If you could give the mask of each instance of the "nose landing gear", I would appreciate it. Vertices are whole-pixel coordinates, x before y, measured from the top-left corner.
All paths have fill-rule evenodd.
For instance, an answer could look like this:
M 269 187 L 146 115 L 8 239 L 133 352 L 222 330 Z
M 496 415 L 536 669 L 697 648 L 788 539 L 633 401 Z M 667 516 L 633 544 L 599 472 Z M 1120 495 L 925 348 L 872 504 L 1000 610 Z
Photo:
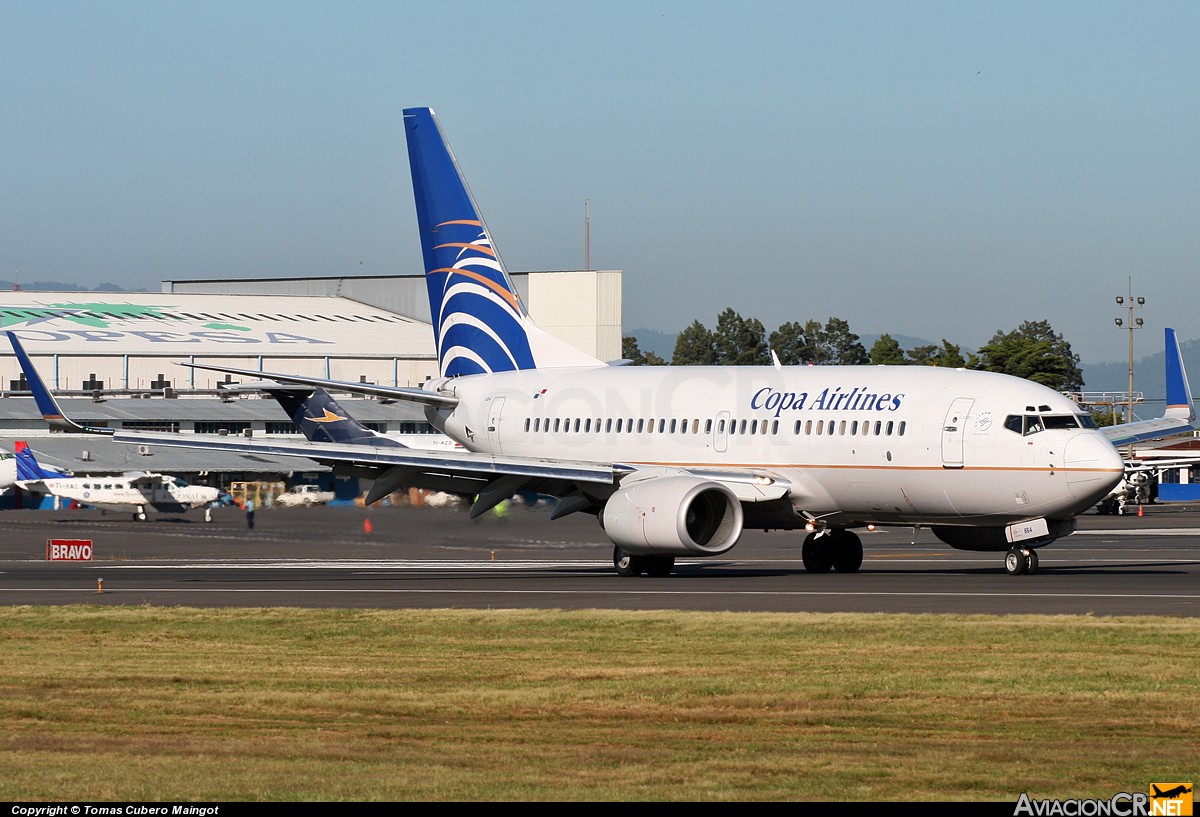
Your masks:
M 1010 575 L 1031 575 L 1037 572 L 1038 566 L 1038 556 L 1034 549 L 1027 547 L 1012 546 L 1008 551 L 1005 558 L 1005 570 Z

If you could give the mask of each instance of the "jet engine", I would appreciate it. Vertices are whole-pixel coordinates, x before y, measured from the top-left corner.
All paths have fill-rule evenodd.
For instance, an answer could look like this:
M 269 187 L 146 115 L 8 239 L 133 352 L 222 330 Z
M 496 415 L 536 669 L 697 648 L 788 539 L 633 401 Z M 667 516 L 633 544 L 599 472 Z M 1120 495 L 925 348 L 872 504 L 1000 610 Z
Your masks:
M 612 495 L 602 509 L 601 520 L 605 531 L 615 544 L 629 553 L 688 556 L 715 556 L 726 552 L 737 543 L 743 528 L 743 514 L 740 502 L 730 489 L 716 482 L 685 476 L 651 478 L 628 485 Z

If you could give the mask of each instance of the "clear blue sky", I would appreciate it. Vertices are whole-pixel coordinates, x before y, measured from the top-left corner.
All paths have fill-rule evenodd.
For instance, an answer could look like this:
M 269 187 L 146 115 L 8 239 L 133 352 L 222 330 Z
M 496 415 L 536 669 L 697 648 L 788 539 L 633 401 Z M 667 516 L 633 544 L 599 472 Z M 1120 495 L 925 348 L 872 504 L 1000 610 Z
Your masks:
M 1129 288 L 1146 299 L 1137 355 L 1160 349 L 1163 325 L 1175 326 L 1184 341 L 1200 337 L 1200 172 L 1200 2 L 600 2 L 596 3 L 39 2 L 0 0 L 0 277 L 71 282 L 157 289 L 162 278 L 418 273 L 421 269 L 400 109 L 427 105 L 436 109 L 502 253 L 513 270 L 582 268 L 584 200 L 590 201 L 591 266 L 624 269 L 624 326 L 675 332 L 697 318 L 709 326 L 726 306 L 775 328 L 784 321 L 842 317 L 861 335 L 889 332 L 976 347 L 1025 320 L 1048 320 L 1087 362 L 1125 359 L 1129 333 L 1115 328 L 1116 296 Z

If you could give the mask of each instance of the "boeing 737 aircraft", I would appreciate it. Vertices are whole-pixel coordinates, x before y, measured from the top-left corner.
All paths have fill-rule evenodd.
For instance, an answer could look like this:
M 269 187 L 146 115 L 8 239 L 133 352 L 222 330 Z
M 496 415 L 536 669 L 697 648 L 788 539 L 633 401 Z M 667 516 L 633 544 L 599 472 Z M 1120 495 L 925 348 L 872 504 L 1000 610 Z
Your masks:
M 463 451 L 420 451 L 353 441 L 291 442 L 130 431 L 113 434 L 118 442 L 302 456 L 331 466 L 336 473 L 374 479 L 367 502 L 411 485 L 476 497 L 470 515 L 478 516 L 522 489 L 559 497 L 551 519 L 575 512 L 595 513 L 614 546 L 613 562 L 619 575 L 669 575 L 677 557 L 714 557 L 730 552 L 745 528 L 806 530 L 801 556 L 809 572 L 857 572 L 863 561 L 862 543 L 854 530 L 885 526 L 926 526 L 953 548 L 1004 553 L 1005 570 L 1013 575 L 1037 571 L 1036 549 L 1074 531 L 1076 516 L 1106 496 L 1125 473 L 1121 455 L 1083 409 L 1065 396 L 1027 380 L 989 372 L 909 366 L 634 367 L 606 364 L 548 335 L 533 322 L 512 282 L 431 109 L 404 110 L 411 170 L 441 377 L 411 389 L 197 364 L 186 365 L 256 378 L 418 402 L 431 423 L 463 446 Z M 1181 363 L 1177 385 L 1186 398 L 1165 417 L 1111 431 L 1114 441 L 1144 433 L 1160 436 L 1191 429 L 1196 420 Z M 39 398 L 39 408 L 50 423 L 76 431 L 84 429 Z M 11 331 L 10 338 L 31 383 L 28 360 Z
M 205 507 L 205 521 L 211 522 L 211 504 L 218 499 L 219 492 L 216 488 L 191 485 L 178 477 L 150 472 L 135 472 L 119 475 L 75 476 L 69 473 L 42 467 L 25 441 L 17 441 L 15 445 L 17 466 L 17 486 L 23 489 L 57 497 L 104 510 L 131 510 L 135 520 L 146 521 L 148 509 L 170 513 L 181 513 L 194 508 Z

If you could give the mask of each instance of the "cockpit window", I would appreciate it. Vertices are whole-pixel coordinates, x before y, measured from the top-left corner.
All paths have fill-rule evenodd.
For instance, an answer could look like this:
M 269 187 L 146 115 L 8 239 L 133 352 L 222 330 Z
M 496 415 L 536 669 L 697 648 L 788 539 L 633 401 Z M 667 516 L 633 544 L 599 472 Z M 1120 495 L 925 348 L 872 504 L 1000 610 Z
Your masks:
M 1082 415 L 1076 415 L 1080 425 L 1085 428 L 1096 429 L 1097 425 L 1094 419 L 1089 415 L 1086 414 Z
M 1071 414 L 1058 415 L 1054 414 L 1026 414 L 1024 415 L 1007 415 L 1004 424 L 1005 428 L 1016 433 L 1026 436 L 1050 429 L 1078 428 L 1081 424 L 1085 427 L 1096 427 L 1090 417 Z

